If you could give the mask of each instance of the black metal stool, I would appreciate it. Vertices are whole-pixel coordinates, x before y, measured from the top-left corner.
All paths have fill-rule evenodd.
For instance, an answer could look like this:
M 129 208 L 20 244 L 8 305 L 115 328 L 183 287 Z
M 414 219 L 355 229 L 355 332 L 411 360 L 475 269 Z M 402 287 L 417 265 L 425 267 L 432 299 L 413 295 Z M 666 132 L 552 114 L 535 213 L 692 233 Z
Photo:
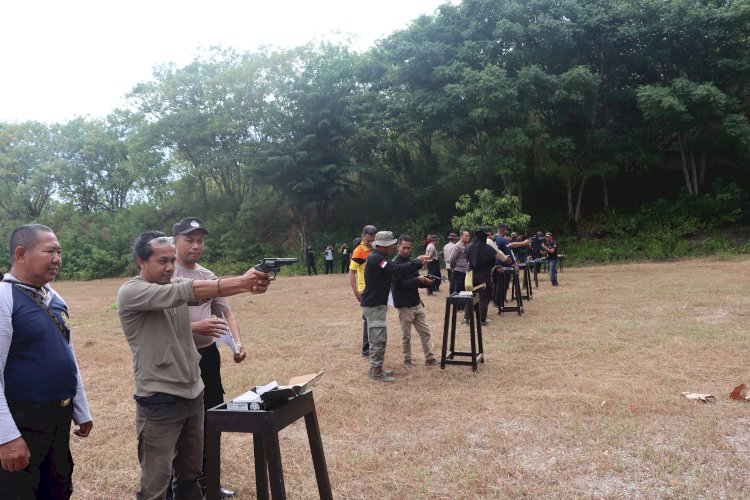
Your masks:
M 523 271 L 523 283 L 522 288 L 523 292 L 523 299 L 532 300 L 533 296 L 532 288 L 531 283 L 531 266 L 534 265 L 530 262 L 519 263 L 519 269 Z
M 446 305 L 440 369 L 445 369 L 446 364 L 471 365 L 474 372 L 478 370 L 478 363 L 484 363 L 479 296 L 475 294 L 470 297 L 460 297 L 456 294 L 446 297 Z M 472 310 L 469 316 L 470 338 L 471 351 L 455 351 L 455 341 L 458 309 L 461 305 Z M 455 356 L 470 357 L 470 360 L 456 360 Z M 450 349 L 448 352 L 448 343 L 449 327 L 450 329 Z
M 495 299 L 495 303 L 498 309 L 498 314 L 505 312 L 517 312 L 519 316 L 523 313 L 523 305 L 521 289 L 518 271 L 513 267 L 496 267 L 495 269 L 499 274 L 497 294 Z M 515 301 L 515 306 L 506 305 L 504 292 L 505 284 L 505 280 L 510 280 L 511 292 L 511 301 Z
M 206 500 L 219 500 L 220 478 L 220 438 L 222 432 L 236 432 L 253 433 L 257 499 L 268 499 L 268 483 L 270 478 L 271 495 L 274 500 L 286 499 L 278 432 L 304 416 L 320 499 L 333 499 L 312 392 L 310 391 L 291 400 L 277 409 L 266 411 L 239 411 L 227 410 L 226 402 L 206 411 Z

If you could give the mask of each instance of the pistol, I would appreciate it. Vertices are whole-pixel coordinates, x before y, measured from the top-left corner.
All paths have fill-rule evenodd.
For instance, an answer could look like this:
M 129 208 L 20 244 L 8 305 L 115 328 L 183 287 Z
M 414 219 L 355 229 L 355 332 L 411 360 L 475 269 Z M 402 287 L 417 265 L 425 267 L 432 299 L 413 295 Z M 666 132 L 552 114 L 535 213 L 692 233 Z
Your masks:
M 269 280 L 274 280 L 277 274 L 280 270 L 282 266 L 291 265 L 296 263 L 300 260 L 297 258 L 263 258 L 258 265 L 255 266 L 255 269 L 269 274 Z

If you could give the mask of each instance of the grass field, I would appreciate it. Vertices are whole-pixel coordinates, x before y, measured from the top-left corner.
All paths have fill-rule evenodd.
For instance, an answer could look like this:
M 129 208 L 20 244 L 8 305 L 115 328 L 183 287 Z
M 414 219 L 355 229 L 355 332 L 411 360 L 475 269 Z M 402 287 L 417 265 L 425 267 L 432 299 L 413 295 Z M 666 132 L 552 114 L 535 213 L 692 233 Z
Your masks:
M 543 278 L 523 316 L 491 313 L 491 324 L 484 329 L 485 364 L 474 374 L 468 366 L 424 367 L 416 333 L 412 343 L 418 370 L 410 376 L 402 369 L 397 311 L 389 310 L 389 340 L 385 366 L 396 370 L 397 383 L 387 385 L 367 379 L 367 363 L 360 355 L 361 315 L 345 276 L 279 277 L 265 295 L 230 297 L 250 356 L 238 366 L 222 346 L 224 385 L 229 399 L 255 385 L 324 369 L 325 373 L 314 392 L 334 497 L 344 499 L 559 497 L 686 497 L 747 498 L 750 494 L 750 405 L 728 400 L 732 387 L 750 380 L 748 337 L 750 333 L 750 258 L 698 260 L 656 264 L 566 268 L 554 290 Z M 89 439 L 72 438 L 77 499 L 133 497 L 138 482 L 131 359 L 113 304 L 121 279 L 89 282 L 60 282 L 55 285 L 70 305 L 74 342 L 94 417 L 94 428 Z M 317 493 L 304 424 L 298 421 L 280 434 L 287 492 L 290 498 L 316 498 Z M 255 498 L 252 435 L 224 434 L 222 440 L 222 481 L 245 499 Z M 436 297 L 423 296 L 433 334 L 434 353 L 440 353 L 446 290 Z M 710 392 L 718 398 L 712 405 L 684 400 L 682 391 Z M 469 339 L 464 326 L 458 345 Z

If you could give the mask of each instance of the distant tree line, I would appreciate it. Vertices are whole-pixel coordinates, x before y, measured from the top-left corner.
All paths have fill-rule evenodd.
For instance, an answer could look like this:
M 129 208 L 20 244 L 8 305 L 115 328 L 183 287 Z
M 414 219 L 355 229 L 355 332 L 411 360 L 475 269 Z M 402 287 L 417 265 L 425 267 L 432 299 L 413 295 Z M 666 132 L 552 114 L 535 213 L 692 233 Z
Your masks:
M 717 176 L 734 186 L 740 212 L 725 223 L 742 221 L 750 151 L 750 2 L 725 0 L 464 0 L 460 5 L 443 4 L 434 15 L 421 17 L 360 55 L 343 45 L 324 44 L 246 53 L 216 47 L 183 68 L 168 63 L 155 70 L 153 80 L 136 84 L 129 96 L 129 106 L 102 118 L 77 118 L 66 123 L 0 123 L 0 231 L 4 237 L 18 223 L 37 221 L 52 225 L 64 239 L 70 276 L 84 278 L 122 274 L 127 269 L 129 240 L 145 228 L 168 228 L 176 218 L 198 214 L 212 229 L 208 258 L 216 263 L 247 262 L 268 251 L 301 254 L 303 247 L 350 240 L 366 222 L 419 235 L 450 230 L 451 222 L 479 188 L 514 198 L 533 223 L 577 233 L 583 220 L 616 210 L 627 212 L 660 198 L 717 196 Z

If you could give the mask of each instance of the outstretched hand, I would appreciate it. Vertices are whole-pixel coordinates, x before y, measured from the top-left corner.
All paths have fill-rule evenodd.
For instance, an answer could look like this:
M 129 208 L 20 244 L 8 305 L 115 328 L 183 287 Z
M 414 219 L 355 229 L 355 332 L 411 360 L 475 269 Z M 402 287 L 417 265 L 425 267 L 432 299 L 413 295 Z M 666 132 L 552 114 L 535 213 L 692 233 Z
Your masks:
M 250 268 L 243 276 L 244 280 L 245 280 L 246 290 L 252 294 L 261 294 L 265 292 L 270 284 L 269 274 L 260 271 L 254 268 Z

